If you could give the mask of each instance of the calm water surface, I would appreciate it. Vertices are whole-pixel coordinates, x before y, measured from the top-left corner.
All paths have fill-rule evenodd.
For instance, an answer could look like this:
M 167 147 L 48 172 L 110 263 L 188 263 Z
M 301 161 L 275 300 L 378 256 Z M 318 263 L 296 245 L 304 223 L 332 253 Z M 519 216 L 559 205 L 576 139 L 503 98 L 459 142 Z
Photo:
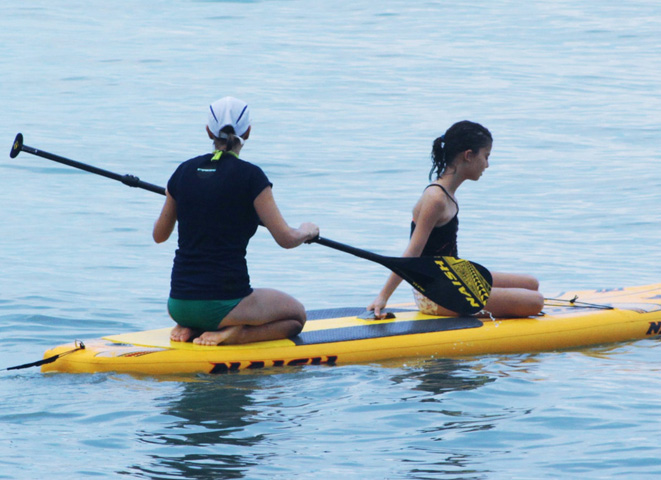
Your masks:
M 276 197 L 289 222 L 316 221 L 326 237 L 389 255 L 399 255 L 406 245 L 411 206 L 426 183 L 431 142 L 455 121 L 467 118 L 484 123 L 496 137 L 489 169 L 480 181 L 461 188 L 460 255 L 496 269 L 537 274 L 548 297 L 563 290 L 625 286 L 661 282 L 661 156 L 658 152 L 661 104 L 661 7 L 654 1 L 559 2 L 253 1 L 34 1 L 4 4 L 0 22 L 0 137 L 8 153 L 15 134 L 22 131 L 26 144 L 164 186 L 177 163 L 210 149 L 204 131 L 207 104 L 226 93 L 247 99 L 254 117 L 253 134 L 242 156 L 261 165 L 275 184 Z M 0 373 L 0 478 L 345 478 L 349 479 L 656 478 L 661 472 L 658 410 L 661 385 L 656 341 L 640 342 L 568 352 L 461 359 L 413 359 L 379 364 L 295 369 L 253 374 L 156 378 L 121 375 L 43 375 L 35 369 Z M 73 340 L 171 325 L 164 308 L 175 242 L 152 244 L 151 227 L 162 206 L 162 197 L 25 154 L 0 162 L 2 225 L 0 232 L 0 368 L 36 360 L 47 347 Z M 253 285 L 283 288 L 312 308 L 368 305 L 388 274 L 382 267 L 313 244 L 285 252 L 260 230 L 248 253 Z M 392 302 L 410 302 L 410 290 L 401 287 Z

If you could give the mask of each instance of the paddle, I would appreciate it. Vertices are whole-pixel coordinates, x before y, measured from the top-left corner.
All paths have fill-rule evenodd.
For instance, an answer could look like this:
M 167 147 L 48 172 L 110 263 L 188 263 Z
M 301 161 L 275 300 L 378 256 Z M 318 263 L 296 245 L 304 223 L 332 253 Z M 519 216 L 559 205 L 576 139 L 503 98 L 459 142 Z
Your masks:
M 14 158 L 22 151 L 73 167 L 119 181 L 127 186 L 140 188 L 164 195 L 165 195 L 165 188 L 142 181 L 138 177 L 131 175 L 122 175 L 115 173 L 96 167 L 72 160 L 27 146 L 23 144 L 23 135 L 19 132 L 16 137 L 10 153 L 10 157 Z
M 493 279 L 489 271 L 481 265 L 466 260 L 443 256 L 444 257 L 387 257 L 353 247 L 321 237 L 316 237 L 313 242 L 351 254 L 364 259 L 378 263 L 392 271 L 432 301 L 452 311 L 463 315 L 474 314 L 483 309 L 490 294 Z
M 486 268 L 470 261 L 448 257 L 416 257 L 408 258 L 383 256 L 324 238 L 317 237 L 313 242 L 348 253 L 364 259 L 378 263 L 394 272 L 435 303 L 460 314 L 473 314 L 483 309 L 490 293 L 492 282 L 492 276 Z M 22 151 L 122 182 L 126 185 L 140 188 L 165 195 L 165 188 L 141 181 L 137 176 L 118 174 L 30 147 L 23 144 L 23 136 L 19 133 L 16 137 L 9 156 L 13 159 Z

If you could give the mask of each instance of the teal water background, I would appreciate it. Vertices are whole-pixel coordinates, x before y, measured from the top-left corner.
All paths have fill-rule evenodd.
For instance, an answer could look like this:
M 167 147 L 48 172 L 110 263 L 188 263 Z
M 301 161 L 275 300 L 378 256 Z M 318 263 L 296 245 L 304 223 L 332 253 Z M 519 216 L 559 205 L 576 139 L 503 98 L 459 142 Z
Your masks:
M 204 132 L 207 104 L 228 93 L 246 100 L 251 106 L 254 130 L 242 156 L 260 165 L 274 182 L 276 199 L 289 222 L 315 221 L 326 237 L 388 255 L 399 255 L 406 246 L 411 207 L 428 180 L 430 142 L 455 121 L 468 118 L 485 124 L 496 138 L 488 171 L 479 182 L 464 185 L 458 194 L 461 207 L 460 254 L 495 270 L 528 272 L 538 276 L 547 297 L 565 290 L 618 287 L 661 282 L 661 261 L 661 5 L 654 1 L 513 2 L 508 0 L 456 2 L 365 1 L 50 1 L 2 2 L 0 21 L 0 137 L 8 154 L 15 134 L 23 132 L 25 144 L 164 186 L 177 163 L 211 148 Z M 649 340 L 568 352 L 480 357 L 460 360 L 418 359 L 331 368 L 318 367 L 235 375 L 156 378 L 111 374 L 43 375 L 36 369 L 0 373 L 0 479 L 72 478 L 227 479 L 295 478 L 396 479 L 658 478 L 661 473 L 659 344 Z M 164 308 L 175 241 L 153 245 L 150 229 L 162 206 L 162 197 L 23 153 L 0 161 L 0 334 L 1 368 L 39 359 L 46 348 L 69 341 L 171 325 Z M 314 244 L 285 252 L 262 230 L 251 243 L 249 258 L 253 285 L 281 288 L 313 308 L 368 305 L 388 275 L 382 267 Z M 392 302 L 410 302 L 410 289 L 401 287 Z

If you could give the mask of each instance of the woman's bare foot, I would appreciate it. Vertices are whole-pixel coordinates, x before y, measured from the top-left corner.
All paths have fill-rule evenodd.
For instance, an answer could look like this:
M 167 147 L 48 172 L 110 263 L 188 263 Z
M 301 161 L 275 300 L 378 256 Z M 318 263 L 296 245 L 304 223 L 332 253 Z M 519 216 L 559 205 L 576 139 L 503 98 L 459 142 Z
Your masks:
M 227 344 L 231 344 L 235 343 L 243 327 L 244 326 L 228 326 L 230 327 L 225 327 L 217 331 L 208 331 L 203 333 L 193 341 L 195 344 L 213 346 L 218 345 L 223 343 Z
M 179 325 L 176 325 L 172 330 L 170 336 L 170 341 L 181 342 L 186 342 L 195 336 L 196 332 L 193 329 Z

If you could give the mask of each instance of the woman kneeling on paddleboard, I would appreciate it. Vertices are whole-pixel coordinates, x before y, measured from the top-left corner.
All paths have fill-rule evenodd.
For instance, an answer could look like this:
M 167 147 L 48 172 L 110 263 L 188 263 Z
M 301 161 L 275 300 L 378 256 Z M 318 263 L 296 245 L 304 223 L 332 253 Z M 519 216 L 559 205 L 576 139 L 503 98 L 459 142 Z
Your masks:
M 489 165 L 488 161 L 492 147 L 492 137 L 489 131 L 481 125 L 470 121 L 461 121 L 450 127 L 445 134 L 434 141 L 432 152 L 433 165 L 429 177 L 436 173 L 436 180 L 427 187 L 413 209 L 410 240 L 403 257 L 434 256 L 445 256 L 458 257 L 457 246 L 458 218 L 459 207 L 455 195 L 458 188 L 466 180 L 477 181 Z M 543 296 L 538 290 L 539 284 L 536 278 L 526 275 L 492 272 L 493 286 L 484 311 L 479 315 L 499 317 L 525 317 L 539 314 L 543 307 Z M 368 307 L 380 318 L 389 298 L 402 281 L 396 274 L 391 274 L 378 296 Z M 445 309 L 414 290 L 415 301 L 422 314 L 456 316 L 455 312 Z
M 173 265 L 168 311 L 177 324 L 171 334 L 171 340 L 184 342 L 194 338 L 194 342 L 201 345 L 238 344 L 285 338 L 297 335 L 305 325 L 306 315 L 303 305 L 291 296 L 273 289 L 251 289 L 246 260 L 246 246 L 261 222 L 269 231 L 277 243 L 284 248 L 293 248 L 318 236 L 320 230 L 314 223 L 304 223 L 298 228 L 291 228 L 283 218 L 274 200 L 271 184 L 260 167 L 239 159 L 239 153 L 252 131 L 247 103 L 232 97 L 225 97 L 210 105 L 207 133 L 214 144 L 215 152 L 193 158 L 181 164 L 168 181 L 165 204 L 153 230 L 153 238 L 157 243 L 166 242 L 178 221 L 178 244 Z

